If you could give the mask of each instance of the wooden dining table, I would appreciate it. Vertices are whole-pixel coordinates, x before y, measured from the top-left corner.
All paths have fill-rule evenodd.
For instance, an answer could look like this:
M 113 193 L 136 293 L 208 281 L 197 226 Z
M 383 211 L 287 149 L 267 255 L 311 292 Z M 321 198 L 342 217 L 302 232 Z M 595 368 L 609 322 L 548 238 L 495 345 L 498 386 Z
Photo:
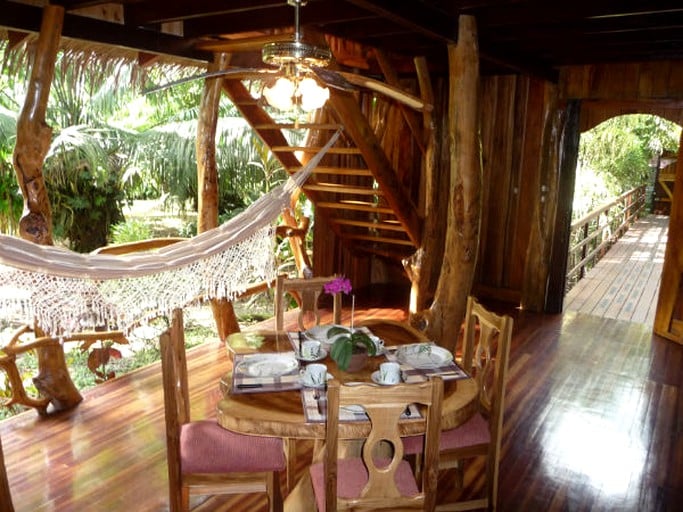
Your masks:
M 244 434 L 280 437 L 291 440 L 308 440 L 325 441 L 325 423 L 306 421 L 300 390 L 268 392 L 232 393 L 232 372 L 227 372 L 220 382 L 224 397 L 217 404 L 217 421 L 224 428 Z M 474 379 L 467 378 L 459 380 L 445 380 L 441 422 L 441 430 L 456 428 L 468 420 L 478 409 L 478 385 Z M 233 358 L 240 355 L 256 353 L 286 352 L 294 350 L 287 332 L 249 332 L 228 337 L 226 343 L 227 349 Z M 386 348 L 427 341 L 424 335 L 406 325 L 395 321 L 374 319 L 366 324 L 373 334 L 383 340 Z M 371 376 L 386 359 L 384 355 L 369 357 L 365 368 L 360 371 L 351 373 L 340 370 L 329 356 L 320 362 L 326 364 L 332 377 L 347 385 L 360 382 L 372 384 Z M 304 511 L 316 510 L 307 473 L 290 492 L 285 501 L 285 511 L 299 510 Z M 349 421 L 340 424 L 339 438 L 353 440 L 364 439 L 370 432 L 370 423 L 366 421 Z M 408 418 L 399 422 L 400 435 L 416 435 L 424 433 L 425 421 L 413 418 Z M 381 386 L 377 385 L 377 391 L 381 393 Z

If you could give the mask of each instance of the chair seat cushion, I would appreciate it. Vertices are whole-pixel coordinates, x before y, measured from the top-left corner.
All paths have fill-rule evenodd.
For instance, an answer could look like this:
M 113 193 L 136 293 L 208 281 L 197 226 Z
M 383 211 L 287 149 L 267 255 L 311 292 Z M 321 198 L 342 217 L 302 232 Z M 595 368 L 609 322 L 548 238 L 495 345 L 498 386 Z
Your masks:
M 181 469 L 183 474 L 196 473 L 217 473 L 279 471 L 285 469 L 285 459 L 282 439 L 238 434 L 223 428 L 214 420 L 202 420 L 181 425 L 180 441 Z
M 368 472 L 361 458 L 352 458 L 350 459 L 340 459 L 338 463 L 337 496 L 343 498 L 354 498 L 359 497 L 368 480 Z M 405 460 L 400 462 L 395 475 L 395 479 L 398 490 L 404 496 L 413 496 L 419 493 L 417 483 L 409 463 Z M 316 463 L 309 468 L 317 506 L 319 512 L 325 511 L 325 482 L 324 467 L 322 463 Z M 389 460 L 384 461 L 376 461 L 378 467 L 388 464 Z
M 440 451 L 452 450 L 482 444 L 490 443 L 490 434 L 487 420 L 481 414 L 477 413 L 465 423 L 455 428 L 441 432 L 439 446 Z M 411 436 L 402 438 L 405 454 L 416 454 L 423 452 L 424 436 Z

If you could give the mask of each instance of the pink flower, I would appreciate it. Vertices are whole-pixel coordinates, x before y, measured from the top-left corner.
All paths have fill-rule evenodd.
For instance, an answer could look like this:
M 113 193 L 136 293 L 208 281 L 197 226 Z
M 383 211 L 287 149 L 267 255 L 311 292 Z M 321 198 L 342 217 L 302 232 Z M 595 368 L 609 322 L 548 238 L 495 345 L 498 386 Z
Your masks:
M 348 294 L 352 291 L 352 287 L 349 279 L 343 276 L 339 276 L 327 283 L 323 286 L 325 292 L 332 295 L 336 295 L 338 293 L 343 292 L 344 294 Z

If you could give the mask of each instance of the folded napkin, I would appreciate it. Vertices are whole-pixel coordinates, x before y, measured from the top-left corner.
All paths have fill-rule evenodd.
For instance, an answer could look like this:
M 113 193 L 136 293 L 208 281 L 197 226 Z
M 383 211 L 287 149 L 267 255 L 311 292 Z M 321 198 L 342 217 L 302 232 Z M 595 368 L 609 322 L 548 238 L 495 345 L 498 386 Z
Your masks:
M 444 381 L 471 378 L 457 363 L 451 361 L 447 363 L 430 368 L 415 368 L 407 364 L 400 364 L 403 381 L 407 383 L 414 383 L 426 381 L 431 376 L 440 376 Z M 388 361 L 398 362 L 396 353 L 399 347 L 387 347 L 385 351 L 385 356 Z
M 301 392 L 302 403 L 307 422 L 325 422 L 326 418 L 327 404 L 326 391 L 322 389 L 303 388 Z M 368 421 L 368 416 L 360 406 L 340 407 L 339 420 L 343 422 L 354 421 Z M 420 412 L 415 404 L 411 404 L 401 416 L 401 419 L 417 419 L 421 418 Z
M 272 376 L 254 376 L 243 373 L 239 370 L 241 362 L 250 358 L 259 357 L 263 357 L 265 354 L 249 354 L 247 355 L 236 355 L 235 357 L 231 391 L 233 394 L 266 392 L 296 390 L 301 388 L 299 369 L 298 365 L 291 371 L 285 374 Z M 278 358 L 287 357 L 295 357 L 292 352 L 273 353 L 273 356 Z

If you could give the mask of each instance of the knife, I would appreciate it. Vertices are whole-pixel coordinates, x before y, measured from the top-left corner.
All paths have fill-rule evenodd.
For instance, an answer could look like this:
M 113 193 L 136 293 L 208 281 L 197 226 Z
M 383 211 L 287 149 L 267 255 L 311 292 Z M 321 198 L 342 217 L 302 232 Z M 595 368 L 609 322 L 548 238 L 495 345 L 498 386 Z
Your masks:
M 239 389 L 243 389 L 258 388 L 263 387 L 263 384 L 258 384 L 255 383 L 251 384 L 237 384 L 236 388 L 237 387 Z

